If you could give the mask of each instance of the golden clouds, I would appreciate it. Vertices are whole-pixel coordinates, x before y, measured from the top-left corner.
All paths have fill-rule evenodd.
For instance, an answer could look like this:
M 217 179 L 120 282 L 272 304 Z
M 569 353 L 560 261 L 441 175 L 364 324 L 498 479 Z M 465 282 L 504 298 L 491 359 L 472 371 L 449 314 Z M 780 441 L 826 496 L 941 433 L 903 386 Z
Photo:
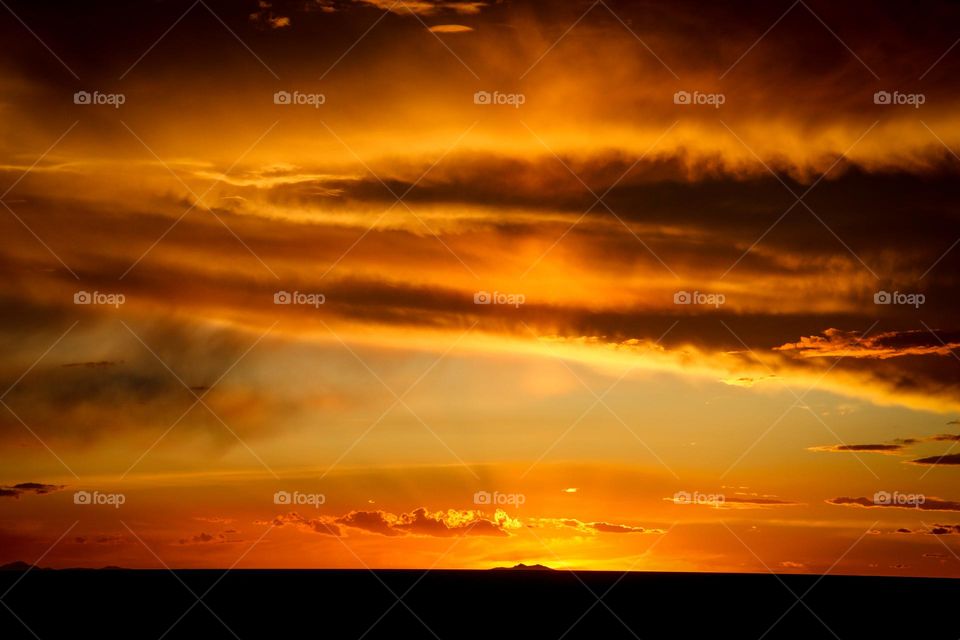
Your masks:
M 621 567 L 669 529 L 674 475 L 693 475 L 706 487 L 727 471 L 779 487 L 727 497 L 725 515 L 779 526 L 850 532 L 826 503 L 824 467 L 849 495 L 864 495 L 857 455 L 900 453 L 905 446 L 879 431 L 906 421 L 922 441 L 959 405 L 957 295 L 960 127 L 955 53 L 938 60 L 955 39 L 949 18 L 933 26 L 905 8 L 891 7 L 884 21 L 837 6 L 823 12 L 846 44 L 798 7 L 758 42 L 775 18 L 762 6 L 744 19 L 725 6 L 622 6 L 493 2 L 277 2 L 242 11 L 212 1 L 223 23 L 199 10 L 180 19 L 162 2 L 134 25 L 97 13 L 81 47 L 69 10 L 43 33 L 83 80 L 78 83 L 26 35 L 0 25 L 12 46 L 4 61 L 0 154 L 0 337 L 5 345 L 2 438 L 16 476 L 3 480 L 4 509 L 38 509 L 70 516 L 57 473 L 157 484 L 141 508 L 158 507 L 149 534 L 185 559 L 224 558 L 230 543 L 274 526 L 283 563 L 296 564 L 301 544 L 314 564 L 343 563 L 340 542 L 355 543 L 385 565 L 426 563 L 446 538 L 464 538 L 458 566 L 487 567 L 512 554 L 552 563 L 536 535 L 551 537 L 576 567 Z M 295 472 L 340 488 L 324 510 L 276 513 L 264 480 Z M 698 566 L 730 569 L 741 559 L 702 528 L 652 564 L 675 569 L 702 543 Z M 481 511 L 469 502 L 477 481 L 494 488 L 536 481 L 524 510 Z M 894 455 L 864 456 L 920 484 L 927 468 L 949 473 L 957 455 L 946 449 L 903 466 Z M 123 94 L 122 106 L 74 102 L 78 90 Z M 106 515 L 84 534 L 122 548 Z M 769 544 L 798 558 L 806 540 L 794 531 Z M 181 476 L 202 478 L 194 498 L 176 494 Z M 195 525 L 218 512 L 240 533 Z M 701 509 L 681 517 L 699 525 L 713 516 Z

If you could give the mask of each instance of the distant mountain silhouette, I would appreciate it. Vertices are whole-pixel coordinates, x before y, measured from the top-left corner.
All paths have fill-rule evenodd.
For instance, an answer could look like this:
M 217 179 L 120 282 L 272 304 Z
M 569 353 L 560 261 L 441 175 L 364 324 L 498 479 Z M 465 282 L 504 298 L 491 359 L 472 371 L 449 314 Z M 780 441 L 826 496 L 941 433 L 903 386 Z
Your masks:
M 48 567 L 42 567 L 21 561 L 16 561 L 0 565 L 0 571 L 19 571 L 24 572 L 30 570 L 41 570 L 46 571 L 53 570 Z M 118 566 L 109 565 L 98 568 L 71 568 L 71 570 L 105 571 L 128 570 L 127 568 Z
M 553 569 L 549 567 L 540 564 L 528 565 L 521 563 L 511 567 L 496 567 L 492 570 L 517 570 L 540 571 L 553 571 Z
M 40 568 L 30 564 L 22 561 L 16 561 L 6 564 L 0 565 L 0 571 L 26 571 L 32 569 L 38 569 Z

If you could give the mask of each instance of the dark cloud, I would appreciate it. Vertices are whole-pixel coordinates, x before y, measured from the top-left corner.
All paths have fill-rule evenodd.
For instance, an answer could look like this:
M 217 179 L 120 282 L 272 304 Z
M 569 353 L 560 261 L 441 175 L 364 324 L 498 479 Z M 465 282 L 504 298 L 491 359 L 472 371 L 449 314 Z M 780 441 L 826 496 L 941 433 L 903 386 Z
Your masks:
M 934 524 L 931 526 L 927 526 L 923 529 L 914 530 L 907 528 L 898 528 L 894 533 L 898 534 L 921 535 L 960 535 L 960 524 Z
M 123 362 L 109 361 L 104 360 L 102 361 L 79 362 L 67 363 L 60 365 L 67 368 L 74 367 L 99 368 L 113 367 Z
M 665 530 L 656 528 L 648 528 L 617 523 L 612 523 L 601 521 L 583 521 L 573 518 L 530 518 L 526 526 L 541 528 L 547 527 L 560 528 L 571 528 L 582 534 L 612 533 L 616 534 L 629 533 L 662 534 Z
M 285 514 L 280 514 L 276 516 L 270 521 L 265 522 L 261 521 L 255 522 L 255 524 L 271 524 L 278 527 L 290 525 L 303 530 L 327 535 L 338 536 L 342 536 L 342 530 L 337 525 L 333 523 L 331 518 L 320 517 L 310 518 L 303 516 L 296 512 L 290 512 Z
M 943 455 L 925 457 L 910 461 L 911 464 L 924 465 L 960 465 L 960 454 L 945 454 Z
M 931 436 L 928 440 L 935 441 L 954 441 L 952 442 L 960 441 L 960 434 L 936 434 L 938 435 Z M 947 424 L 952 424 L 951 422 Z
M 597 531 L 603 533 L 646 533 L 650 531 L 642 527 L 636 527 L 627 525 L 603 522 L 591 522 L 586 524 Z M 660 529 L 656 532 L 662 532 Z
M 353 511 L 335 520 L 337 523 L 342 525 L 388 536 L 394 536 L 401 535 L 401 532 L 394 528 L 387 519 L 385 513 L 381 511 Z
M 818 446 L 809 448 L 810 451 L 838 452 L 893 454 L 898 454 L 905 451 L 908 447 L 926 442 L 940 442 L 944 441 L 953 442 L 960 441 L 960 436 L 952 434 L 938 434 L 924 437 L 895 438 L 892 443 L 864 444 L 847 445 L 843 444 Z M 914 464 L 956 464 L 953 462 L 938 462 L 942 458 L 950 459 L 950 456 L 935 456 L 910 462 Z
M 76 544 L 116 545 L 126 544 L 130 541 L 125 536 L 118 534 L 103 534 L 92 537 L 88 536 L 77 536 L 73 539 Z
M 66 485 L 59 485 L 30 482 L 26 482 L 13 485 L 0 487 L 0 497 L 10 497 L 18 499 L 21 495 L 28 494 L 43 495 L 59 491 L 63 489 Z
M 831 328 L 824 331 L 822 336 L 803 337 L 799 342 L 785 344 L 774 348 L 777 351 L 795 354 L 801 357 L 827 357 L 873 358 L 884 359 L 911 356 L 934 355 L 944 356 L 952 354 L 953 349 L 960 348 L 960 331 L 942 331 L 935 333 L 924 330 L 900 331 L 892 331 L 864 337 L 857 332 Z
M 960 502 L 945 500 L 933 497 L 923 497 L 923 501 L 916 504 L 904 504 L 893 502 L 876 502 L 872 499 L 865 497 L 838 497 L 825 500 L 829 504 L 852 507 L 873 508 L 915 509 L 929 511 L 960 511 Z
M 182 538 L 177 541 L 181 545 L 195 545 L 218 544 L 232 543 L 241 542 L 242 540 L 232 537 L 235 531 L 231 530 L 213 534 L 205 532 L 201 532 L 188 538 Z
M 946 524 L 934 524 L 932 528 L 930 528 L 929 533 L 936 535 L 956 535 L 960 534 L 960 524 L 944 525 Z

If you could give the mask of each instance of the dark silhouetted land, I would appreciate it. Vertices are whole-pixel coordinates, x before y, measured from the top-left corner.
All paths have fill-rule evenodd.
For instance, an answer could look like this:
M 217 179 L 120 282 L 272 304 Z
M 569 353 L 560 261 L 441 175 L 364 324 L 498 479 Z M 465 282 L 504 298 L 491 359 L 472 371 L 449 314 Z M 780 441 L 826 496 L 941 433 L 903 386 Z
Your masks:
M 32 570 L 16 567 L 0 573 L 0 593 L 16 583 L 3 600 L 11 609 L 0 607 L 0 638 L 41 640 L 90 638 L 241 639 L 298 637 L 415 639 L 514 638 L 532 639 L 585 638 L 604 640 L 610 638 L 861 638 L 957 638 L 960 634 L 956 605 L 960 597 L 960 581 L 944 579 L 748 574 L 572 572 L 545 570 L 472 571 L 346 570 L 182 570 Z

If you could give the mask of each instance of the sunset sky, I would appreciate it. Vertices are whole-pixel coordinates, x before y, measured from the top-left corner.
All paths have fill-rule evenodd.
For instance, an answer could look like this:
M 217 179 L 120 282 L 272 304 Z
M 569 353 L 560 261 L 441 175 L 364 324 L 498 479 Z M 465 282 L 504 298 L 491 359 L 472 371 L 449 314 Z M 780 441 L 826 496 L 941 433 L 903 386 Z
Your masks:
M 783 572 L 960 576 L 960 83 L 960 4 L 771 2 L 709 3 L 392 0 L 160 0 L 134 9 L 107 1 L 62 6 L 7 0 L 0 9 L 0 438 L 0 563 L 22 560 L 44 566 L 486 568 L 524 563 L 576 569 Z

